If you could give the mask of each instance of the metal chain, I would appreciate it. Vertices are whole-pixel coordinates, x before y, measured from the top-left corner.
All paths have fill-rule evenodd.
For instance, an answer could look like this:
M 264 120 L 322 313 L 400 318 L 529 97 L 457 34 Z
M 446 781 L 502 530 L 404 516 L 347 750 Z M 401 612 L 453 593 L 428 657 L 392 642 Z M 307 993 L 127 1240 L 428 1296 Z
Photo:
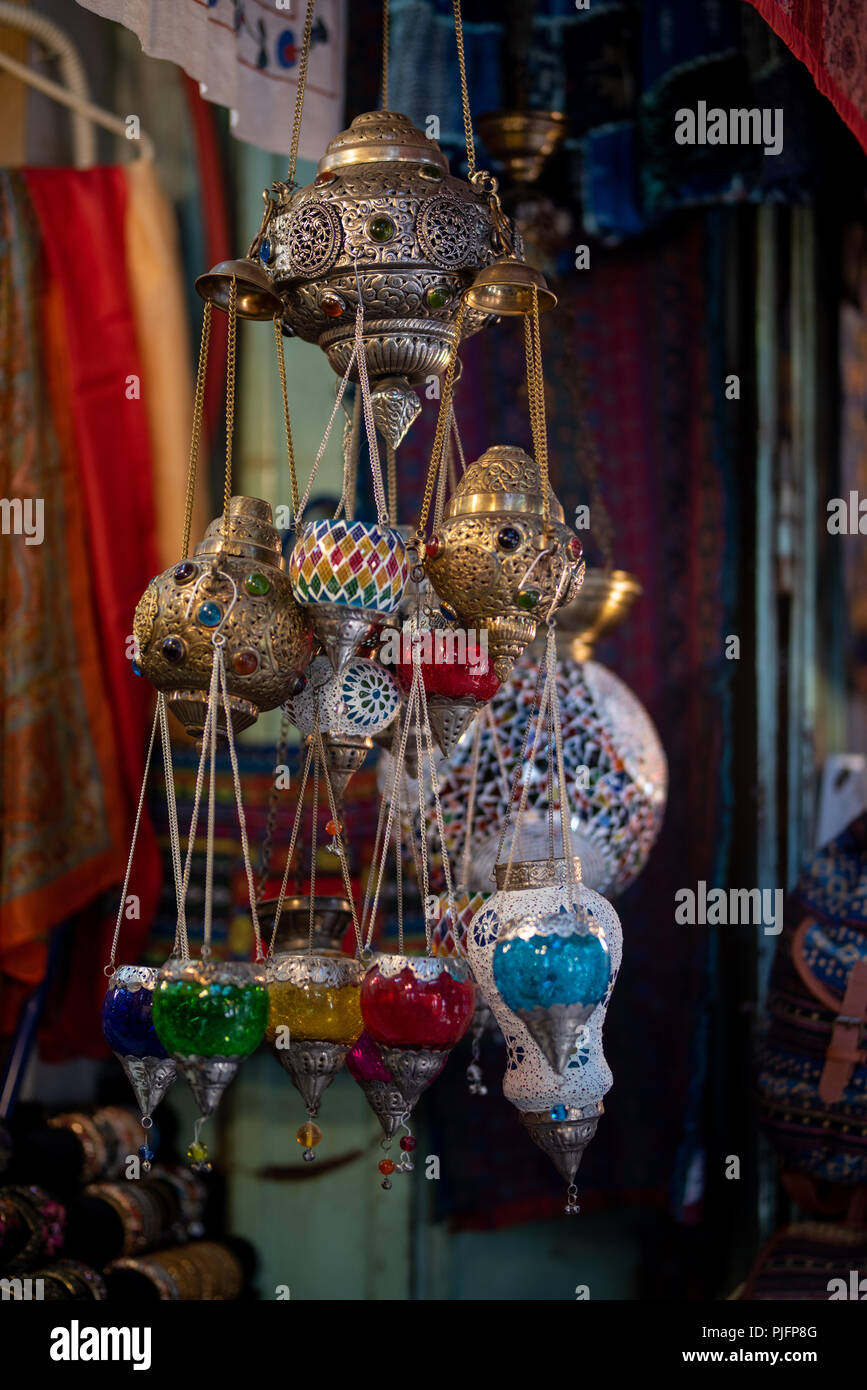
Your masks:
M 287 182 L 290 187 L 294 186 L 303 109 L 304 97 L 311 42 L 312 26 L 315 0 L 308 0 L 298 71 L 295 107 L 287 177 Z
M 243 856 L 248 887 L 248 892 L 254 936 L 255 958 L 260 962 L 263 958 L 262 943 L 256 899 L 256 891 L 241 788 L 239 765 L 233 730 L 224 658 L 222 648 L 219 653 L 219 674 L 226 720 L 228 745 Z
M 532 286 L 532 311 L 524 320 L 527 382 L 529 407 L 534 450 L 541 477 L 543 500 L 543 518 L 546 529 L 550 522 L 549 476 L 546 415 L 537 286 Z
M 275 752 L 276 760 L 268 801 L 265 832 L 261 853 L 259 879 L 257 891 L 257 901 L 261 902 L 264 896 L 271 865 L 273 840 L 279 805 L 279 788 L 277 784 L 277 770 L 287 763 L 291 724 L 284 708 L 281 713 L 281 723 Z
M 461 91 L 462 110 L 467 154 L 468 177 L 471 182 L 476 171 L 474 141 L 465 59 L 462 17 L 460 0 L 453 0 L 453 8 Z
M 387 441 L 386 445 L 387 467 L 387 499 L 389 516 L 393 525 L 397 525 L 397 481 L 396 450 L 391 442 Z
M 228 522 L 232 480 L 232 453 L 234 426 L 237 329 L 237 278 L 232 275 L 229 298 L 226 385 L 226 442 L 223 523 L 223 534 L 228 535 Z
M 444 378 L 436 429 L 418 524 L 418 533 L 423 534 L 426 527 L 439 470 L 443 463 L 445 448 L 446 432 L 451 423 L 454 380 L 466 306 L 463 298 L 459 306 L 454 327 L 454 339 Z
M 137 839 L 146 793 L 153 749 L 159 722 L 159 703 L 158 703 L 151 732 L 146 758 L 140 795 L 132 834 L 131 843 L 116 921 L 114 934 L 111 948 L 109 965 L 105 967 L 105 973 L 109 975 L 113 974 L 116 966 L 116 954 L 131 873 Z
M 314 727 L 313 789 L 312 800 L 311 841 L 311 860 L 309 912 L 308 952 L 312 953 L 315 911 L 314 910 L 317 865 L 316 861 L 318 834 L 320 756 L 321 739 L 319 717 L 319 703 L 317 699 Z
M 512 809 L 525 766 L 531 730 L 541 706 L 541 694 L 545 671 L 544 663 L 540 663 L 527 722 L 524 733 L 521 750 L 516 764 L 510 788 L 501 832 L 499 838 L 495 863 L 499 863 L 503 850 L 508 829 L 511 821 Z M 489 722 L 502 773 L 506 778 L 506 770 L 499 746 L 495 722 L 489 706 Z M 526 784 L 531 780 L 531 770 L 524 779 Z
M 389 52 L 390 30 L 390 11 L 389 0 L 383 0 L 382 21 L 382 54 L 381 77 L 381 110 L 388 111 L 389 107 Z
M 343 825 L 338 810 L 330 776 L 323 737 L 320 730 L 318 736 L 318 747 L 321 758 L 322 777 L 325 783 L 327 800 L 331 817 L 337 828 L 333 837 L 337 844 L 345 893 L 351 907 L 357 946 L 359 955 L 363 948 L 360 922 L 353 892 L 345 843 L 343 836 Z
M 163 749 L 170 845 L 176 896 L 177 919 L 173 954 L 182 953 L 185 959 L 189 955 L 184 902 L 181 895 L 182 874 L 180 840 L 174 779 L 171 741 L 165 696 L 162 692 L 158 696 L 158 709 Z
M 274 322 L 276 350 L 281 384 L 283 409 L 291 492 L 293 519 L 297 516 L 300 498 L 297 476 L 296 462 L 289 410 L 284 345 L 283 336 L 279 317 L 275 315 Z
M 212 303 L 206 300 L 204 306 L 194 405 L 191 440 L 188 467 L 182 549 L 181 553 L 183 558 L 188 558 L 189 552 L 191 529 L 199 455 L 211 327 Z
M 304 796 L 313 756 L 313 744 L 308 742 L 307 753 L 297 797 L 296 812 L 284 866 L 284 871 L 277 902 L 268 955 L 273 955 L 277 932 L 286 895 L 291 865 L 294 859 L 296 844 L 303 820 Z

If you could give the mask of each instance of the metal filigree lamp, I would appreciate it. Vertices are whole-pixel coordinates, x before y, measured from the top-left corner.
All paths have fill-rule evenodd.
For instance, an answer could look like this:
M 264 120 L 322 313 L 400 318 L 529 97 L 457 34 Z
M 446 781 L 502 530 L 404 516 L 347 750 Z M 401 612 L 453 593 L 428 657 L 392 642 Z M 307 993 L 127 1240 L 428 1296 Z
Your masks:
M 467 469 L 446 508 L 441 532 L 426 542 L 426 570 L 438 595 L 468 628 L 486 633 L 488 649 L 498 679 L 506 680 L 516 659 L 535 635 L 537 620 L 555 604 L 567 603 L 577 594 L 584 577 L 581 540 L 564 522 L 563 508 L 549 490 L 550 522 L 546 532 L 540 470 L 524 450 L 513 446 L 494 446 Z
M 374 111 L 360 115 L 328 144 L 313 184 L 293 192 L 286 184 L 275 184 L 273 212 L 257 251 L 283 303 L 283 324 L 297 336 L 321 346 L 337 375 L 344 375 L 352 352 L 355 313 L 360 285 L 365 307 L 364 346 L 377 426 L 386 439 L 396 448 L 421 409 L 413 387 L 443 373 L 453 344 L 460 296 L 478 272 L 503 253 L 488 197 L 449 172 L 448 161 L 439 146 L 399 112 Z M 484 325 L 485 315 L 472 312 L 464 316 L 464 336 Z
M 141 672 L 165 695 L 169 706 L 192 736 L 200 736 L 204 727 L 213 656 L 212 640 L 217 629 L 225 638 L 226 670 L 234 733 L 253 724 L 261 711 L 277 708 L 293 691 L 309 659 L 312 642 L 309 625 L 291 590 L 269 504 L 256 498 L 235 497 L 230 500 L 226 526 L 223 516 L 212 521 L 194 554 L 152 580 L 137 606 L 134 622 Z M 218 731 L 225 735 L 225 714 L 220 710 Z

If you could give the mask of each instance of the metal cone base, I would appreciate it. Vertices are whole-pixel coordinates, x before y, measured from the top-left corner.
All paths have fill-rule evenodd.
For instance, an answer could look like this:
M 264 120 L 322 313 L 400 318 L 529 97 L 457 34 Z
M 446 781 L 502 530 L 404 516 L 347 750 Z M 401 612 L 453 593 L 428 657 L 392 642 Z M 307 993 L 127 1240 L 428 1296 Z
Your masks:
M 322 1096 L 342 1066 L 350 1046 L 331 1042 L 298 1040 L 291 1041 L 287 1047 L 274 1047 L 274 1052 L 303 1098 L 308 1113 L 312 1118 L 317 1115 Z
M 378 1079 L 359 1083 L 367 1101 L 379 1121 L 386 1139 L 393 1139 L 402 1122 L 408 1120 L 413 1107 L 407 1101 L 398 1087 Z
M 324 734 L 323 739 L 326 763 L 337 808 L 341 810 L 346 789 L 351 778 L 364 764 L 367 754 L 373 746 L 371 737 L 360 735 L 352 735 L 340 736 Z
M 134 1093 L 142 1117 L 149 1117 L 164 1097 L 176 1079 L 177 1073 L 177 1063 L 173 1058 L 141 1057 L 116 1053 Z
M 202 1118 L 207 1119 L 213 1115 L 225 1089 L 235 1077 L 240 1065 L 240 1058 L 179 1056 L 176 1060 L 183 1075 L 190 1087 Z
M 479 708 L 478 702 L 470 698 L 452 698 L 444 696 L 430 696 L 427 703 L 431 728 L 439 748 L 445 757 L 449 756 L 471 724 Z
M 571 1109 L 560 1107 L 565 1112 L 566 1118 L 553 1120 L 551 1110 L 540 1112 L 519 1112 L 521 1121 L 532 1139 L 549 1157 L 564 1180 L 569 1184 L 573 1182 L 585 1151 L 595 1134 L 602 1109 L 601 1102 L 594 1106 Z
M 450 1050 L 418 1049 L 380 1046 L 383 1060 L 410 1109 L 414 1106 L 421 1095 L 443 1070 Z
M 372 409 L 376 427 L 393 449 L 397 449 L 423 408 L 418 396 L 404 377 L 388 377 L 376 383 L 371 396 Z
M 584 1004 L 556 1005 L 517 1010 L 516 1015 L 523 1022 L 555 1072 L 559 1075 L 563 1074 L 574 1050 L 581 1029 L 597 1006 Z
M 336 675 L 340 675 L 366 640 L 383 621 L 383 615 L 374 610 L 352 609 L 336 604 L 324 603 L 309 605 L 308 610 L 313 630 L 329 659 Z

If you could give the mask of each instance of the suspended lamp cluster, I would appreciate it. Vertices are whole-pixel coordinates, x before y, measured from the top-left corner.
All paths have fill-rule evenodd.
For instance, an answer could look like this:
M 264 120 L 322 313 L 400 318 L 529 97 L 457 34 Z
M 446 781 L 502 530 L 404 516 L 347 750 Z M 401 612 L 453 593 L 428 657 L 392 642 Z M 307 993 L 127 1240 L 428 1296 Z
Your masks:
M 549 482 L 540 316 L 557 302 L 540 273 L 527 265 L 490 173 L 476 170 L 458 3 L 455 15 L 467 142 L 468 178 L 455 178 L 440 147 L 404 116 L 386 109 L 363 114 L 331 141 L 308 188 L 294 180 L 314 4 L 308 0 L 288 175 L 266 192 L 261 224 L 245 258 L 222 263 L 196 282 L 205 306 L 182 545 L 177 563 L 150 583 L 134 615 L 138 670 L 159 692 L 147 768 L 159 729 L 167 789 L 178 928 L 171 958 L 160 971 L 118 964 L 119 911 L 103 1014 L 104 1032 L 134 1086 L 147 1132 L 153 1110 L 178 1074 L 190 1085 L 200 1114 L 187 1155 L 196 1168 L 211 1163 L 200 1132 L 243 1062 L 264 1040 L 300 1095 L 306 1117 L 294 1136 L 309 1164 L 324 1136 L 319 1124 L 327 1089 L 344 1065 L 362 1090 L 382 1129 L 381 1187 L 413 1169 L 413 1108 L 467 1032 L 473 1036 L 470 1090 L 483 1097 L 477 1040 L 491 1012 L 505 1035 L 509 1061 L 504 1087 L 532 1138 L 554 1161 L 569 1186 L 567 1211 L 577 1211 L 575 1175 L 611 1084 L 600 1033 L 621 957 L 621 928 L 592 865 L 606 811 L 624 834 L 609 836 L 606 886 L 621 886 L 651 845 L 664 795 L 664 758 L 644 714 L 564 634 L 588 631 L 583 548 Z M 287 560 L 267 501 L 232 494 L 232 445 L 237 326 L 240 319 L 271 320 L 283 396 L 293 536 Z M 493 443 L 474 463 L 464 460 L 455 410 L 462 341 L 501 316 L 522 322 L 532 448 Z M 275 780 L 257 878 L 248 840 L 236 736 L 267 709 L 283 711 L 275 765 L 284 764 L 293 735 L 301 745 L 303 764 L 278 894 L 268 893 L 281 801 Z M 216 758 L 220 744 L 228 747 L 253 930 L 252 962 L 213 960 Z M 229 314 L 223 511 L 192 551 L 190 531 L 213 306 Z M 337 377 L 336 402 L 319 450 L 300 479 L 291 432 L 284 339 L 298 338 L 321 347 Z M 387 749 L 372 865 L 360 904 L 352 891 L 344 816 L 345 789 L 376 743 Z M 412 501 L 415 525 L 399 524 L 395 452 L 421 408 L 416 386 L 440 378 L 436 431 L 423 496 Z M 345 409 L 343 490 L 334 517 L 308 522 L 304 512 L 340 405 Z M 199 765 L 185 849 L 174 794 L 168 712 L 198 741 Z M 427 952 L 411 956 L 403 947 L 405 864 L 411 862 L 422 893 Z M 375 950 L 384 881 L 393 874 L 397 890 L 398 950 Z M 366 439 L 375 516 L 356 517 L 361 439 Z M 338 859 L 344 897 L 316 894 L 320 853 Z M 575 785 L 577 755 L 589 757 L 596 739 L 590 816 Z M 204 912 L 191 937 L 187 906 L 192 874 L 202 874 Z M 193 854 L 200 821 L 206 838 L 204 870 Z

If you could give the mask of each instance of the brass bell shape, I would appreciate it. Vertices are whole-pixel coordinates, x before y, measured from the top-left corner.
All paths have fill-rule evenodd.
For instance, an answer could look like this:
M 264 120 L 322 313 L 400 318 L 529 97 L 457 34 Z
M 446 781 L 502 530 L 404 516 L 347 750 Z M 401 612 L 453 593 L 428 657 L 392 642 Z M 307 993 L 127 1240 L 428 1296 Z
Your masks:
M 234 277 L 237 286 L 236 308 L 238 317 L 259 321 L 269 320 L 282 313 L 282 304 L 272 285 L 271 279 L 264 269 L 248 258 L 221 261 L 205 274 L 199 276 L 195 283 L 197 291 L 204 300 L 225 311 L 229 309 L 231 282 Z
M 541 272 L 513 257 L 505 257 L 478 272 L 472 284 L 464 293 L 463 298 L 468 307 L 485 314 L 501 316 L 523 316 L 531 313 L 533 306 L 533 286 L 537 288 L 539 312 L 543 312 L 556 306 L 557 299 Z

